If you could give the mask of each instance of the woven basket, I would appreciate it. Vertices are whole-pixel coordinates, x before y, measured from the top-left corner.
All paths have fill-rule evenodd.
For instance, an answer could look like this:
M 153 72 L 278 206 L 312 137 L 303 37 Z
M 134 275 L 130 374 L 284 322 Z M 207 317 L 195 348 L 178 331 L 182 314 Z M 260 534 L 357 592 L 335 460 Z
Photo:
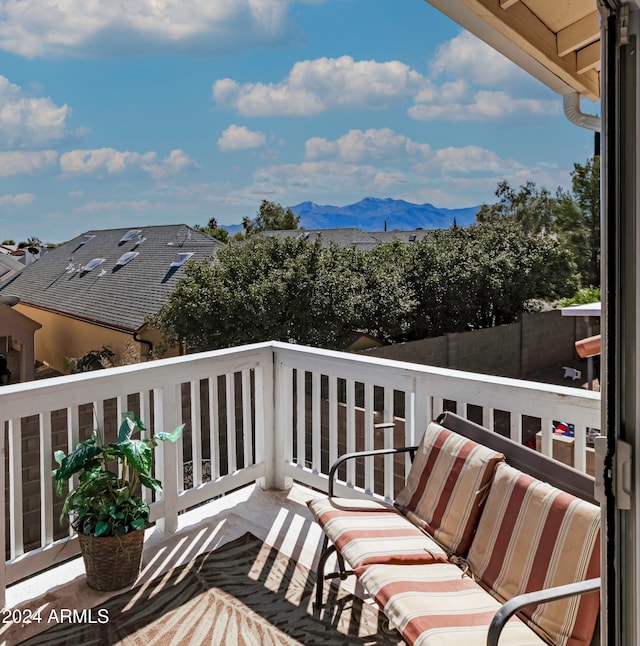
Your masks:
M 121 537 L 97 537 L 78 533 L 78 537 L 87 575 L 87 584 L 94 589 L 101 591 L 117 590 L 129 586 L 135 582 L 139 575 L 145 531 L 141 530 L 135 530 Z

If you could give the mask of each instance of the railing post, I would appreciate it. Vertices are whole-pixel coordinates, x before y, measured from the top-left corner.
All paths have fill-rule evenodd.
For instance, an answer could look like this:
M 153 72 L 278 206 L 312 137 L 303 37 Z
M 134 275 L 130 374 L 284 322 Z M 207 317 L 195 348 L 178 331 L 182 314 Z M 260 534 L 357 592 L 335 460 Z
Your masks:
M 178 495 L 179 489 L 178 472 L 182 478 L 183 464 L 177 464 L 179 453 L 177 443 L 166 441 L 160 442 L 156 448 L 156 477 L 162 482 L 163 488 L 162 497 L 164 504 L 162 516 L 156 520 L 156 531 L 164 535 L 170 535 L 178 529 Z M 154 389 L 154 434 L 161 431 L 170 432 L 181 423 L 180 417 L 182 408 L 180 383 L 167 387 Z
M 3 566 L 0 570 L 0 608 L 5 608 L 6 600 L 6 585 L 7 581 L 6 570 L 6 546 L 5 531 L 6 527 L 5 506 L 5 450 L 7 426 L 9 426 L 8 432 L 11 432 L 11 428 L 6 420 L 0 419 L 2 434 L 2 440 L 0 443 L 0 464 L 3 466 L 0 469 L 0 511 L 0 554 L 2 554 Z
M 268 365 L 263 371 L 264 450 L 265 476 L 260 483 L 261 487 L 265 489 L 290 489 L 293 483 L 292 478 L 285 476 L 283 467 L 286 461 L 292 459 L 290 438 L 292 433 L 292 384 L 293 374 L 291 368 L 283 365 L 278 359 L 274 351 L 272 355 L 272 370 L 268 370 Z

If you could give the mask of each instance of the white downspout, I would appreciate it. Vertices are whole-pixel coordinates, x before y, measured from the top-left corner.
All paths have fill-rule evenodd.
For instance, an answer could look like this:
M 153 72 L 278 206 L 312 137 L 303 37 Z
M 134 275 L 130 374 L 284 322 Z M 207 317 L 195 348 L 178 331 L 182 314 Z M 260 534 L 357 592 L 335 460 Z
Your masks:
M 567 119 L 576 125 L 593 131 L 600 132 L 601 126 L 600 117 L 583 113 L 580 109 L 580 97 L 577 91 L 563 96 L 564 112 Z

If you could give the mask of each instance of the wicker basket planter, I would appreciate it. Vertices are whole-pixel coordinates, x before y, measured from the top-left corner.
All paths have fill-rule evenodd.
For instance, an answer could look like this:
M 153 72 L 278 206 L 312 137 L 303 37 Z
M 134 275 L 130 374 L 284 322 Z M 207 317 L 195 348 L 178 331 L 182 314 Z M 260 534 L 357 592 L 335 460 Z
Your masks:
M 137 530 L 128 533 L 121 537 L 96 537 L 79 533 L 78 537 L 87 575 L 87 583 L 90 587 L 100 591 L 109 591 L 116 590 L 129 586 L 135 582 L 139 574 L 145 533 L 143 530 Z

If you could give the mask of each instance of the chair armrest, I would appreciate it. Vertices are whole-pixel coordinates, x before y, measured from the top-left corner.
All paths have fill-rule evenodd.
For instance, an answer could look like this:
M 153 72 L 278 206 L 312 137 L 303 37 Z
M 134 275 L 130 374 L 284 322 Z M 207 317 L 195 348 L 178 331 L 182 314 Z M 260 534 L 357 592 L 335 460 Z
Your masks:
M 568 597 L 580 595 L 601 589 L 601 578 L 595 578 L 587 580 L 523 594 L 514 597 L 502 605 L 494 617 L 490 625 L 487 638 L 487 646 L 497 646 L 500 634 L 509 619 L 523 607 L 534 604 L 540 604 Z
M 329 497 L 333 496 L 335 476 L 339 467 L 348 460 L 364 457 L 382 455 L 396 453 L 402 453 L 409 452 L 411 456 L 412 461 L 418 448 L 417 446 L 413 446 L 409 447 L 401 447 L 386 449 L 382 449 L 344 454 L 335 461 L 330 470 L 329 475 L 328 493 Z

